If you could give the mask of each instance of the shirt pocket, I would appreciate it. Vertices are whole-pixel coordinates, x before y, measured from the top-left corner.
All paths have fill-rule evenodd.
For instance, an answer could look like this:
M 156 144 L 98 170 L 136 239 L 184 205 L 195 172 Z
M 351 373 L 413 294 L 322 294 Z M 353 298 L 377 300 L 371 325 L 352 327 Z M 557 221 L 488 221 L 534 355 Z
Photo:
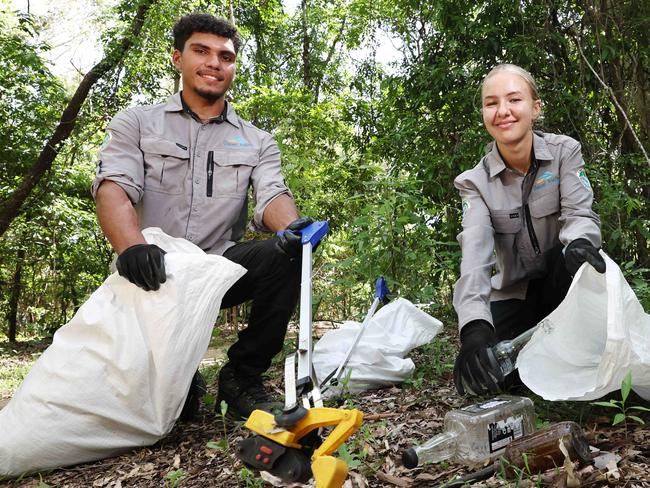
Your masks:
M 259 156 L 257 151 L 240 151 L 235 152 L 215 151 L 213 156 L 214 164 L 213 182 L 214 196 L 230 196 L 245 197 L 247 193 L 252 171 L 259 161 Z
M 529 208 L 532 217 L 539 219 L 558 213 L 560 210 L 560 200 L 558 187 L 556 186 L 541 194 L 537 195 L 535 199 L 529 200 Z
M 144 154 L 145 186 L 144 190 L 173 195 L 181 194 L 185 187 L 185 182 L 189 169 L 189 152 L 171 141 L 158 138 L 142 138 L 140 142 L 141 149 Z
M 490 210 L 490 215 L 495 234 L 516 234 L 520 231 L 522 227 L 521 210 L 519 208 L 511 210 Z

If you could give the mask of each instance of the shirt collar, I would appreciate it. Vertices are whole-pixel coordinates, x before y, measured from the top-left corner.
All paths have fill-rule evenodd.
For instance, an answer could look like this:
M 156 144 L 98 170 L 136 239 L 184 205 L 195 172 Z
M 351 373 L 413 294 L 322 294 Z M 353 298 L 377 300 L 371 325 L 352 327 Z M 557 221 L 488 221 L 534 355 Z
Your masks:
M 168 97 L 165 107 L 165 111 L 170 112 L 184 112 L 186 113 L 196 120 L 200 122 L 200 118 L 186 105 L 181 95 L 180 91 Z M 224 121 L 228 122 L 236 128 L 240 128 L 239 118 L 231 104 L 226 101 L 225 104 L 225 108 L 221 115 L 211 118 L 208 123 L 220 123 Z
M 486 147 L 486 155 L 484 161 L 484 165 L 490 176 L 492 178 L 504 171 L 507 167 L 499 152 L 495 141 L 491 141 Z M 539 164 L 552 160 L 553 158 L 541 131 L 533 131 L 533 155 Z

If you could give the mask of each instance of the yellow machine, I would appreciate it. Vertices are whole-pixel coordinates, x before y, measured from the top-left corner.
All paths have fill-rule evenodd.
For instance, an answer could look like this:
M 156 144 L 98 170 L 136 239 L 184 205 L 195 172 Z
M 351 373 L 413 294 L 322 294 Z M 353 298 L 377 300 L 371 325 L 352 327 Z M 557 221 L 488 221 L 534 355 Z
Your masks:
M 316 222 L 302 230 L 301 237 L 303 246 L 300 309 L 300 325 L 297 352 L 285 361 L 285 407 L 283 412 L 275 415 L 258 409 L 253 412 L 244 426 L 256 434 L 240 443 L 238 447 L 238 455 L 245 465 L 255 470 L 266 471 L 288 482 L 305 482 L 313 477 L 318 488 L 341 488 L 348 474 L 347 463 L 330 455 L 361 426 L 363 415 L 357 409 L 348 410 L 323 407 L 320 391 L 312 366 L 312 335 L 311 298 L 312 249 L 328 231 L 327 222 Z M 318 431 L 322 427 L 334 427 L 322 441 Z

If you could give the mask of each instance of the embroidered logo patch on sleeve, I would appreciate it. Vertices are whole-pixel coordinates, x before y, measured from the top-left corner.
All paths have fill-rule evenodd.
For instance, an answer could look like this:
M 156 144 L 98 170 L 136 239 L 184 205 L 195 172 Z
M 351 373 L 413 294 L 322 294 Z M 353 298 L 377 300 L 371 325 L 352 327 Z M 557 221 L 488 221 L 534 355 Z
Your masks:
M 110 142 L 112 138 L 112 133 L 110 130 L 106 130 L 106 133 L 103 141 L 100 147 L 100 150 L 104 150 L 107 147 Z
M 469 200 L 462 200 L 462 213 L 463 217 L 464 217 L 471 206 Z
M 582 184 L 588 191 L 592 191 L 592 188 L 585 171 L 584 169 L 585 168 L 581 169 L 577 172 L 577 175 Z

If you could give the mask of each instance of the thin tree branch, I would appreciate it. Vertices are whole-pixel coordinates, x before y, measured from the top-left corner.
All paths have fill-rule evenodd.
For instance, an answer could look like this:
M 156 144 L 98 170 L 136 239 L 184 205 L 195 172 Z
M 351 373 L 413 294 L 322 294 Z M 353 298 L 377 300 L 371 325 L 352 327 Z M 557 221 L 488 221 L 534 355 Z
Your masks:
M 610 95 L 614 103 L 622 115 L 635 140 L 640 148 L 648 164 L 650 165 L 650 158 L 644 147 L 631 124 L 627 115 L 617 99 L 615 94 L 611 87 L 606 84 L 593 67 L 586 57 L 582 49 L 579 39 L 575 36 L 573 36 L 581 56 L 591 71 L 600 83 L 607 91 Z

